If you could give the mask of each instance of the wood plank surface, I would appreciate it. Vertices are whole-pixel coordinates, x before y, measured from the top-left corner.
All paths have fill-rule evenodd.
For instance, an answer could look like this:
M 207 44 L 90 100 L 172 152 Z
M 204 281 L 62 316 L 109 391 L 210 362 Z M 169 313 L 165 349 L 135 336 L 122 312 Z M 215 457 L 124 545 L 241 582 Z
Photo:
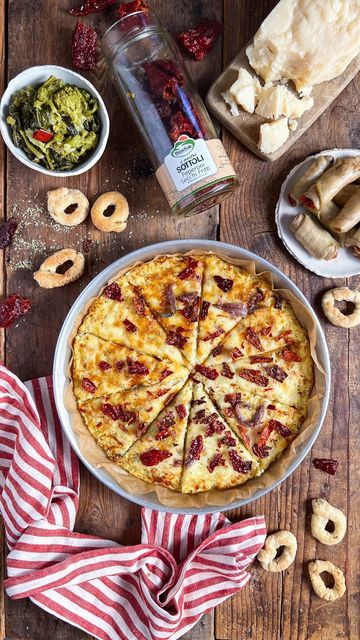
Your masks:
M 360 638 L 356 558 L 358 558 L 359 466 L 357 462 L 359 407 L 359 329 L 343 330 L 325 323 L 320 308 L 321 293 L 345 281 L 325 280 L 306 271 L 285 251 L 275 232 L 274 209 L 282 181 L 292 166 L 307 155 L 323 148 L 360 146 L 360 131 L 357 112 L 359 99 L 360 79 L 356 78 L 290 151 L 275 163 L 265 163 L 253 155 L 225 131 L 222 137 L 237 170 L 241 185 L 236 195 L 217 209 L 185 221 L 173 220 L 155 178 L 146 171 L 146 155 L 136 131 L 124 113 L 109 82 L 99 69 L 94 82 L 100 88 L 111 118 L 111 132 L 108 146 L 100 163 L 87 174 L 66 181 L 67 186 L 80 188 L 93 200 L 97 193 L 118 188 L 129 199 L 131 215 L 127 230 L 118 237 L 98 233 L 89 223 L 69 232 L 52 224 L 45 210 L 46 190 L 66 183 L 52 179 L 25 168 L 9 154 L 6 171 L 6 216 L 16 215 L 21 222 L 20 232 L 6 256 L 7 292 L 20 292 L 33 299 L 33 309 L 30 315 L 7 332 L 6 363 L 22 380 L 51 372 L 54 348 L 60 327 L 72 303 L 87 282 L 112 261 L 135 248 L 166 239 L 193 237 L 216 238 L 243 246 L 268 259 L 293 279 L 314 306 L 322 320 L 329 346 L 333 370 L 331 403 L 324 426 L 311 454 L 288 480 L 266 497 L 243 509 L 229 513 L 231 520 L 264 512 L 270 531 L 288 527 L 298 539 L 297 561 L 283 574 L 266 574 L 257 563 L 252 570 L 253 577 L 246 589 L 203 618 L 185 638 L 191 640 L 352 640 Z M 195 23 L 203 16 L 216 17 L 225 23 L 225 34 L 205 61 L 188 65 L 203 95 L 222 69 L 246 43 L 275 4 L 275 0 L 154 0 L 153 5 L 166 26 L 174 32 Z M 74 20 L 66 11 L 72 1 L 54 0 L 51 4 L 43 0 L 8 0 L 7 13 L 8 80 L 28 66 L 49 63 L 71 66 L 70 43 Z M 81 474 L 81 500 L 76 530 L 115 539 L 124 544 L 138 542 L 140 533 L 140 508 L 112 493 L 82 467 Z M 50 616 L 27 600 L 12 601 L 6 597 L 6 635 L 9 640 L 86 640 L 88 635 Z M 92 241 L 86 260 L 85 277 L 63 289 L 39 290 L 30 273 L 56 248 L 67 246 L 82 248 L 85 239 Z M 317 544 L 310 534 L 311 499 L 316 496 L 324 497 L 349 515 L 349 529 L 345 541 L 333 548 Z M 315 557 L 332 560 L 346 572 L 347 594 L 336 603 L 326 603 L 312 594 L 306 564 Z M 310 462 L 311 457 L 331 457 L 339 459 L 340 469 L 334 478 L 314 469 Z M 84 20 L 102 32 L 112 21 L 112 13 L 108 11 L 99 16 L 90 16 Z M 349 279 L 350 286 L 360 285 L 360 279 Z M 0 181 L 0 213 L 4 195 Z

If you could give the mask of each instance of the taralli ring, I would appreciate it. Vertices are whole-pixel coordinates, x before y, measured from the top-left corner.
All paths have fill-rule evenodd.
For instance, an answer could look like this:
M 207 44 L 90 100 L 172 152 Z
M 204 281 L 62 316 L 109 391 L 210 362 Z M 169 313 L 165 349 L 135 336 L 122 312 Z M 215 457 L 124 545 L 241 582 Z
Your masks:
M 93 223 L 99 230 L 107 232 L 121 232 L 126 228 L 127 220 L 129 213 L 129 207 L 126 198 L 119 192 L 114 191 L 102 194 L 95 202 L 91 209 L 91 216 Z
M 287 569 L 293 563 L 297 549 L 297 541 L 294 535 L 288 531 L 283 530 L 272 534 L 267 537 L 264 546 L 257 555 L 257 558 L 266 571 L 277 572 Z M 285 548 L 279 557 L 276 557 L 278 549 L 283 546 Z
M 55 190 L 49 191 L 47 195 L 48 197 L 47 204 L 49 213 L 56 223 L 70 227 L 78 225 L 85 220 L 89 212 L 90 204 L 85 195 L 79 189 L 71 189 L 64 187 L 62 187 Z
M 324 313 L 327 318 L 333 325 L 348 328 L 356 326 L 360 323 L 360 291 L 356 290 L 352 290 L 346 287 L 340 287 L 329 290 L 325 293 L 322 299 L 322 306 Z M 344 315 L 340 310 L 335 307 L 335 302 L 339 302 L 342 301 L 348 301 L 354 303 L 354 309 L 352 313 L 348 315 Z
M 49 289 L 51 288 L 64 286 L 78 279 L 84 273 L 85 260 L 82 254 L 70 248 L 65 248 L 47 257 L 38 270 L 33 275 L 34 279 L 36 280 L 40 287 Z M 63 273 L 58 273 L 57 270 L 60 266 L 64 265 L 67 261 L 73 264 Z
M 346 591 L 346 585 L 344 576 L 342 571 L 332 563 L 330 561 L 316 560 L 310 563 L 308 567 L 310 579 L 314 592 L 318 597 L 327 601 L 333 601 L 343 596 Z M 326 572 L 332 575 L 334 582 L 334 587 L 327 587 L 321 577 L 321 572 Z
M 313 512 L 311 520 L 311 532 L 314 537 L 322 543 L 328 545 L 334 545 L 342 541 L 345 535 L 347 526 L 347 521 L 346 517 L 342 511 L 334 507 L 325 500 L 320 498 L 312 499 L 312 506 Z M 326 527 L 329 521 L 333 523 L 334 527 L 333 531 L 327 531 Z

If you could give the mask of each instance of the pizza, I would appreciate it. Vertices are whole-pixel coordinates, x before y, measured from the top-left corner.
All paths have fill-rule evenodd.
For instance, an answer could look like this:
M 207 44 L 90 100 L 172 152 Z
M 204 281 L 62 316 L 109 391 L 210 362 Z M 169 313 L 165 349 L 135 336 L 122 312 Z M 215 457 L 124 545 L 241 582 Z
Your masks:
M 297 435 L 307 414 L 308 402 L 313 385 L 313 364 L 308 335 L 296 317 L 289 302 L 275 291 L 263 277 L 255 275 L 212 254 L 160 256 L 148 262 L 137 265 L 107 285 L 86 311 L 74 338 L 71 368 L 72 387 L 78 410 L 87 429 L 109 458 L 127 472 L 148 483 L 160 485 L 174 491 L 190 494 L 240 485 L 264 472 L 286 449 Z

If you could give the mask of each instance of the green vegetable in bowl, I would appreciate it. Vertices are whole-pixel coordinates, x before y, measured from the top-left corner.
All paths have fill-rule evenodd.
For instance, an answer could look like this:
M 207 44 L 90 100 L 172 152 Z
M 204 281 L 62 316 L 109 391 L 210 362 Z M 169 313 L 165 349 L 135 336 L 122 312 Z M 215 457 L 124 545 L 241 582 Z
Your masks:
M 75 168 L 97 146 L 99 139 L 100 122 L 98 114 L 98 102 L 88 91 L 51 76 L 38 89 L 28 86 L 12 95 L 7 122 L 11 128 L 13 143 L 25 151 L 30 160 L 43 166 L 50 170 L 66 171 Z

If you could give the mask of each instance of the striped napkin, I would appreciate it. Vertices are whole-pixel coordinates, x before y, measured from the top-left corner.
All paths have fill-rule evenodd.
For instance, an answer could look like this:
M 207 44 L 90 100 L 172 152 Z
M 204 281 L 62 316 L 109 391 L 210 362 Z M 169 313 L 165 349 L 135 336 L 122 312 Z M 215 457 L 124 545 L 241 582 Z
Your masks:
M 142 542 L 129 548 L 113 541 L 73 532 L 78 503 L 79 487 L 78 461 L 62 432 L 55 406 L 51 377 L 41 378 L 24 384 L 0 364 L 0 507 L 4 522 L 8 547 L 6 592 L 13 599 L 28 597 L 40 607 L 101 640 L 175 640 L 191 629 L 201 616 L 243 587 L 251 579 L 247 569 L 264 542 L 266 531 L 263 515 L 232 524 L 222 514 L 193 516 L 172 514 L 142 509 Z

